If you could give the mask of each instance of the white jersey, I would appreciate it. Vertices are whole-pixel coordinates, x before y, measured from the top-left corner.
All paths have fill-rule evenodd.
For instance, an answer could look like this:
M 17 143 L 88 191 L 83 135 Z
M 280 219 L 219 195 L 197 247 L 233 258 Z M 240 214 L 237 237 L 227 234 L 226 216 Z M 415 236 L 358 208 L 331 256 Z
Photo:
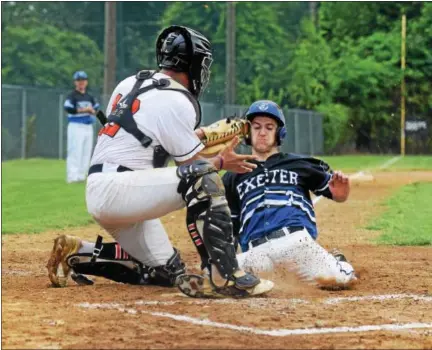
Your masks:
M 138 127 L 142 132 L 153 140 L 150 146 L 146 148 L 131 134 L 120 128 L 114 127 L 112 135 L 101 134 L 98 139 L 91 162 L 93 164 L 110 163 L 127 167 L 134 170 L 153 168 L 153 153 L 156 146 L 161 145 L 175 160 L 180 162 L 188 160 L 202 150 L 204 146 L 196 135 L 194 129 L 196 125 L 196 112 L 190 100 L 181 92 L 177 91 L 152 89 L 136 97 L 140 102 L 134 117 Z M 131 76 L 119 83 L 112 94 L 106 111 L 107 117 L 111 112 L 119 94 L 123 97 L 131 91 L 136 81 L 135 76 Z M 168 75 L 157 73 L 153 77 L 157 79 L 171 79 Z M 151 85 L 152 79 L 146 79 L 140 87 Z

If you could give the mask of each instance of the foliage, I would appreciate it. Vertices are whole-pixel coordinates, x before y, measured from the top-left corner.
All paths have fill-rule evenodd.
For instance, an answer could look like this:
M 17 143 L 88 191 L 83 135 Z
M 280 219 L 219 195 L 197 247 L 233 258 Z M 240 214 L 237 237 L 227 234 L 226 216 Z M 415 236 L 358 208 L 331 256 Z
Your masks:
M 54 87 L 71 85 L 73 71 L 85 69 L 91 78 L 91 83 L 97 85 L 101 84 L 103 78 L 102 74 L 103 60 L 102 54 L 95 43 L 87 37 L 81 34 L 68 31 L 59 30 L 53 26 L 45 24 L 41 24 L 36 27 L 28 28 L 7 26 L 2 34 L 3 38 L 2 45 L 3 50 L 2 71 L 2 78 L 5 82 L 23 85 L 44 86 Z
M 295 36 L 284 30 L 282 24 L 284 20 L 280 12 L 282 7 L 289 9 L 290 4 L 276 4 L 261 2 L 238 2 L 236 6 L 236 46 L 237 86 L 237 104 L 250 104 L 254 99 L 274 98 L 281 104 L 288 102 L 288 95 L 286 87 L 289 83 L 289 77 L 287 73 L 287 63 L 290 59 Z M 178 3 L 174 2 L 166 10 L 163 17 L 162 26 L 177 23 L 196 28 L 208 37 L 212 42 L 214 54 L 214 62 L 212 68 L 212 77 L 207 98 L 216 101 L 223 102 L 225 87 L 225 55 L 226 35 L 225 31 L 226 11 L 226 3 L 220 2 L 212 2 L 208 3 L 194 2 Z M 259 21 L 259 26 L 257 19 L 266 19 Z
M 352 126 L 348 123 L 349 117 L 349 108 L 341 104 L 335 104 L 329 103 L 327 104 L 321 104 L 317 106 L 317 111 L 323 114 L 324 118 L 323 120 L 324 136 L 324 147 L 327 151 L 327 153 L 332 153 L 336 148 L 336 147 L 345 143 L 349 140 L 353 133 Z
M 317 109 L 325 114 L 326 151 L 335 151 L 352 144 L 353 151 L 381 152 L 398 151 L 400 130 L 401 69 L 400 40 L 402 13 L 407 15 L 407 64 L 405 74 L 408 118 L 419 118 L 432 124 L 432 2 L 317 2 L 318 23 L 309 21 L 310 2 L 236 2 L 236 103 L 246 105 L 257 99 L 272 99 L 280 104 L 294 108 Z M 10 2 L 2 2 L 2 38 L 3 44 L 2 79 L 9 84 L 43 85 L 63 88 L 70 85 L 70 75 L 76 69 L 86 69 L 92 78 L 91 83 L 100 89 L 102 80 L 104 33 L 104 2 Z M 226 2 L 117 2 L 117 81 L 143 68 L 155 68 L 155 43 L 157 35 L 163 27 L 174 24 L 187 25 L 202 32 L 212 41 L 214 57 L 211 82 L 203 100 L 223 104 L 226 90 Z
M 400 69 L 400 50 L 401 14 L 406 13 L 408 19 L 407 42 L 407 68 L 406 72 L 408 117 L 416 115 L 426 118 L 432 123 L 431 104 L 432 55 L 430 49 L 432 42 L 432 6 L 428 3 L 339 3 L 325 2 L 320 5 L 320 31 L 316 30 L 312 24 L 307 22 L 302 24 L 302 33 L 289 69 L 293 79 L 289 89 L 292 104 L 323 111 L 326 116 L 325 122 L 326 150 L 330 151 L 342 141 L 351 141 L 339 139 L 339 135 L 350 135 L 357 151 L 378 152 L 386 152 L 399 149 L 400 121 L 400 88 L 402 73 Z M 332 110 L 335 105 L 339 106 L 338 110 Z
M 313 24 L 306 19 L 302 24 L 302 36 L 294 52 L 293 59 L 289 66 L 289 70 L 291 75 L 291 83 L 288 88 L 292 104 L 309 109 L 313 108 L 323 103 L 328 103 L 331 101 L 334 88 L 329 85 L 332 81 L 332 74 L 334 74 L 330 48 L 325 41 L 319 34 Z

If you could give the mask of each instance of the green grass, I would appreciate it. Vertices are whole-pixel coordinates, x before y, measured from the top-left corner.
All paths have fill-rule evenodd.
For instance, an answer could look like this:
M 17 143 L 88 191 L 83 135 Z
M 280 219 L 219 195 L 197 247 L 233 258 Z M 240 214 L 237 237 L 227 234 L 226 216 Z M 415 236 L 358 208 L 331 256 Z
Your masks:
M 317 158 L 322 159 L 328 163 L 333 170 L 341 170 L 351 172 L 362 170 L 370 170 L 378 168 L 391 159 L 395 157 L 395 155 L 361 155 L 353 156 L 324 156 L 323 157 L 317 156 Z M 426 170 L 432 170 L 432 156 L 413 156 L 406 156 L 400 159 L 385 169 L 380 169 L 383 171 L 395 171 Z
M 29 233 L 83 226 L 93 222 L 86 209 L 85 200 L 85 184 L 66 184 L 66 166 L 65 161 L 40 159 L 6 161 L 2 163 L 2 233 Z M 328 156 L 322 157 L 334 169 L 340 169 L 346 171 L 356 171 L 377 168 L 394 156 L 368 156 Z M 390 166 L 389 170 L 432 170 L 432 156 L 407 156 Z M 429 204 L 424 204 L 422 208 L 428 208 Z
M 432 170 L 432 156 L 406 156 L 401 159 L 389 167 L 389 170 L 401 171 L 406 170 L 406 171 L 413 170 Z
M 66 165 L 64 161 L 39 159 L 31 159 L 29 160 L 18 160 L 2 162 L 2 233 L 34 233 L 52 229 L 64 229 L 76 226 L 83 226 L 94 221 L 87 212 L 85 201 L 85 183 L 66 184 Z
M 432 182 L 424 182 L 422 183 L 415 183 L 402 187 L 384 203 L 388 208 L 382 216 L 372 222 L 367 228 L 371 230 L 382 230 L 383 232 L 375 242 L 382 244 L 395 245 L 432 245 L 432 212 L 431 208 L 432 190 Z

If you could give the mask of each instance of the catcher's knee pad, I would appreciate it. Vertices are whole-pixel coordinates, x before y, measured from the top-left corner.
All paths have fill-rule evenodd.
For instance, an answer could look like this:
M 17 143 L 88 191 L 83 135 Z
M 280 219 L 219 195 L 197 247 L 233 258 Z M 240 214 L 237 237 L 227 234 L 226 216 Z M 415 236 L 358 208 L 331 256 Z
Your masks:
M 86 253 L 80 254 L 73 254 L 67 258 L 67 263 L 73 270 L 76 274 L 90 275 L 102 277 L 118 282 L 127 284 L 142 285 L 174 286 L 178 276 L 184 274 L 186 270 L 179 253 L 175 248 L 173 256 L 169 259 L 165 265 L 153 267 L 147 266 L 133 258 L 123 259 L 112 259 L 99 257 L 102 244 L 99 239 L 100 245 L 96 244 L 93 254 Z
M 182 180 L 179 187 L 179 191 L 183 196 L 187 204 L 187 222 L 188 230 L 202 258 L 203 268 L 207 267 L 210 271 L 210 263 L 214 264 L 221 276 L 227 279 L 231 277 L 238 268 L 236 256 L 230 210 L 225 196 L 225 192 L 223 184 L 214 167 L 206 161 L 196 161 L 189 165 L 184 165 L 179 167 L 178 174 Z

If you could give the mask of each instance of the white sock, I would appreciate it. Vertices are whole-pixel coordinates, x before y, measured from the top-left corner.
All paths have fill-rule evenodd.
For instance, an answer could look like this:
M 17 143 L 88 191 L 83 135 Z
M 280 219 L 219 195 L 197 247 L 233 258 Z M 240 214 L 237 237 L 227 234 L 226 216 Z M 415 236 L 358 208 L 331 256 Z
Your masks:
M 88 241 L 83 241 L 81 242 L 82 246 L 79 250 L 78 253 L 80 254 L 84 254 L 93 253 L 95 247 L 95 243 L 87 242 Z

